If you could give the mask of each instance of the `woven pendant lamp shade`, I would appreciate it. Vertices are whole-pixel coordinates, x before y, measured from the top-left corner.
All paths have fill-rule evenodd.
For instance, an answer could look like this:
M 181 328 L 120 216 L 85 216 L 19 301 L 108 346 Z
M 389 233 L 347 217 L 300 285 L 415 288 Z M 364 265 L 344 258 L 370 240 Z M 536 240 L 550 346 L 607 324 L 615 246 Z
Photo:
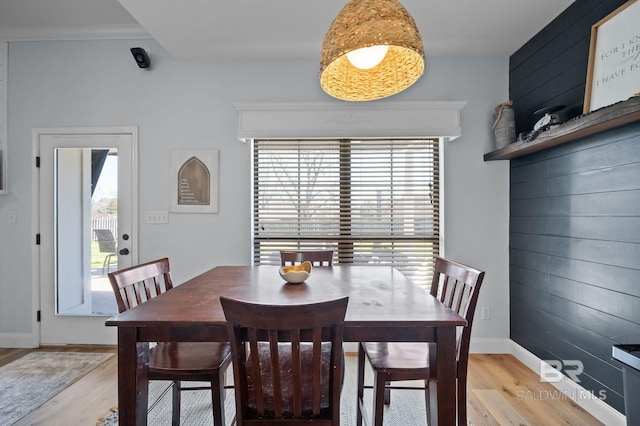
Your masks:
M 322 48 L 320 83 L 325 92 L 336 98 L 348 101 L 366 101 L 384 98 L 402 91 L 412 85 L 424 72 L 424 51 L 422 41 L 414 19 L 397 0 L 350 0 L 336 17 L 325 36 Z M 376 45 L 388 45 L 388 51 L 381 63 L 370 69 L 360 69 L 351 64 L 346 54 L 353 50 Z

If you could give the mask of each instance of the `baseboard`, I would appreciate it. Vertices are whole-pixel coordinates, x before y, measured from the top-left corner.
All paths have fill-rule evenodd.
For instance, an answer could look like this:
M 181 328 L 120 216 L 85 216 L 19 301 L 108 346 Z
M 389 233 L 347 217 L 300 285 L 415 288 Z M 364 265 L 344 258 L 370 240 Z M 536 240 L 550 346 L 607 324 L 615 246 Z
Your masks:
M 353 354 L 357 355 L 358 351 L 358 347 L 359 343 L 357 342 L 344 342 L 343 345 L 343 349 L 346 354 Z
M 39 346 L 33 334 L 27 333 L 0 333 L 0 348 L 34 348 Z
M 602 401 L 596 398 L 578 398 L 582 395 L 589 395 L 590 392 L 568 378 L 564 376 L 561 382 L 551 384 L 600 421 L 609 426 L 626 426 L 626 417 Z M 541 359 L 510 339 L 495 339 L 477 338 L 470 341 L 470 353 L 500 354 L 504 353 L 512 355 L 530 369 L 539 375 Z M 34 341 L 34 335 L 27 333 L 0 333 L 0 348 L 31 348 L 39 346 Z M 347 353 L 357 353 L 357 342 L 345 342 L 344 348 Z
M 473 354 L 512 354 L 512 349 L 511 340 L 507 338 L 500 339 L 496 338 L 472 338 L 470 344 L 469 352 Z
M 600 399 L 592 397 L 590 392 L 578 384 L 564 376 L 559 382 L 551 384 L 585 410 L 597 419 L 606 425 L 611 426 L 622 426 L 626 425 L 626 417 Z M 542 360 L 512 340 L 508 340 L 511 344 L 511 354 L 530 369 L 538 374 L 540 371 L 540 364 Z

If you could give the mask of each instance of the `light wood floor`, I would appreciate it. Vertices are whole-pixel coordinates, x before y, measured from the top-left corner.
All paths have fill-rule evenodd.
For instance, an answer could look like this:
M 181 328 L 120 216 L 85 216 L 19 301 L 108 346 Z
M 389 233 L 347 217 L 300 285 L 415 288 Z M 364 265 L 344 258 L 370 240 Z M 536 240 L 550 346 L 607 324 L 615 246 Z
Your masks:
M 486 425 L 598 425 L 602 424 L 569 399 L 565 399 L 551 384 L 540 382 L 536 374 L 510 355 L 480 355 L 472 354 L 470 358 L 468 384 L 468 399 L 469 423 L 477 426 Z M 93 426 L 99 418 L 108 414 L 110 408 L 117 406 L 117 361 L 115 356 L 19 421 L 15 426 L 34 425 L 84 425 Z M 93 352 L 116 352 L 114 347 L 103 347 L 81 346 L 79 347 L 45 347 L 37 350 Z M 0 349 L 0 366 L 12 361 L 33 350 L 27 349 Z

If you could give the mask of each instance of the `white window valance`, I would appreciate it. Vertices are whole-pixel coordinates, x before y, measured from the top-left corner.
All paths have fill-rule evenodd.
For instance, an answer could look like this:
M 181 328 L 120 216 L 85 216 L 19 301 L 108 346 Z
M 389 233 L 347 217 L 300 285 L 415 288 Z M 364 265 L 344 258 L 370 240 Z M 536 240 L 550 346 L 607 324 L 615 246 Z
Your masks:
M 467 101 L 440 101 L 442 102 L 356 103 L 251 103 L 235 105 L 239 115 L 237 137 L 244 142 L 254 139 L 326 138 L 412 138 L 441 137 L 452 139 L 461 136 L 460 113 Z

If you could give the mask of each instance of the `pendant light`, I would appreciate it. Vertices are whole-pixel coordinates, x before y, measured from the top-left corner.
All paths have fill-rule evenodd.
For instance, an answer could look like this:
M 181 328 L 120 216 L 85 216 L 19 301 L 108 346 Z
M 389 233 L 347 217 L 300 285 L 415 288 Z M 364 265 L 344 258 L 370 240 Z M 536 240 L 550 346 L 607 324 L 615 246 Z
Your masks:
M 325 36 L 322 48 L 320 75 L 320 83 L 325 92 L 336 98 L 348 101 L 367 101 L 384 98 L 400 92 L 412 85 L 424 72 L 424 51 L 422 41 L 414 19 L 397 0 L 350 0 L 343 8 L 334 20 Z

